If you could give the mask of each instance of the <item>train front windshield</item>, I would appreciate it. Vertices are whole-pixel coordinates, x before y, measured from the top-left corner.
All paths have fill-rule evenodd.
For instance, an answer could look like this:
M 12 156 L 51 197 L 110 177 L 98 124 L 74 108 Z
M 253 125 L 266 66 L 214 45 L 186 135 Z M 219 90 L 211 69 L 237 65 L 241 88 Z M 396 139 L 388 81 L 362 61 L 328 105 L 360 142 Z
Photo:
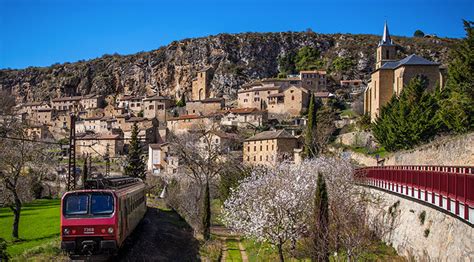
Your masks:
M 114 199 L 112 194 L 108 193 L 77 193 L 66 196 L 64 200 L 63 211 L 65 216 L 100 216 L 109 215 L 113 213 L 114 209 Z

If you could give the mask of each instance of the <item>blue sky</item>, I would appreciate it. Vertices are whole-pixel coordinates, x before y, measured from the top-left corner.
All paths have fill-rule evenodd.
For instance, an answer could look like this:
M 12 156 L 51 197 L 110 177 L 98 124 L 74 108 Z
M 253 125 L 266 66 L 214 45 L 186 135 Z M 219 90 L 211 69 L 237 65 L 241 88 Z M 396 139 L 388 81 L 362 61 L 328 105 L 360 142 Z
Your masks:
M 113 53 L 128 54 L 156 49 L 175 40 L 218 34 L 218 33 L 302 31 L 308 28 L 321 33 L 358 33 L 381 34 L 384 21 L 388 20 L 391 33 L 395 35 L 411 36 L 416 29 L 441 36 L 464 37 L 461 19 L 474 20 L 474 0 L 399 0 L 319 1 L 245 0 L 241 1 L 233 0 L 169 0 L 165 1 L 137 0 L 0 0 L 0 68 L 24 68 L 30 66 L 47 66 L 57 62 L 61 63 L 94 58 Z

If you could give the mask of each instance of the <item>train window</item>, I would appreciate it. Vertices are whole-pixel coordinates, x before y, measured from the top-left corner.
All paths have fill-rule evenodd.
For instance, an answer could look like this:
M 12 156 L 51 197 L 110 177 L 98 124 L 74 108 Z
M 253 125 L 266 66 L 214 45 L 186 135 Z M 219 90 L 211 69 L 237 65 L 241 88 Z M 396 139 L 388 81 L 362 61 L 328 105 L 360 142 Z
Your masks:
M 87 214 L 88 212 L 88 199 L 89 201 L 88 195 L 71 195 L 66 198 L 65 203 L 66 201 L 65 205 L 66 207 L 64 211 L 66 215 L 80 215 Z
M 94 215 L 104 215 L 113 213 L 114 209 L 114 202 L 113 198 L 111 194 L 92 194 L 91 197 L 91 213 Z

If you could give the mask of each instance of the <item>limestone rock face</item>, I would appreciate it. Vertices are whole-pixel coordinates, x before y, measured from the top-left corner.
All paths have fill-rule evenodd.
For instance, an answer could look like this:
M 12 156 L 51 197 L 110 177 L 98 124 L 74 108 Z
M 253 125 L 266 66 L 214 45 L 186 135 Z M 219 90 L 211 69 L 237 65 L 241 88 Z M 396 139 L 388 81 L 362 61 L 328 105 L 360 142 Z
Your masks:
M 368 80 L 374 65 L 376 44 L 381 36 L 367 35 L 335 34 L 327 35 L 310 32 L 286 32 L 282 33 L 259 33 L 225 34 L 200 38 L 175 41 L 156 50 L 123 56 L 119 55 L 105 55 L 100 58 L 72 63 L 56 64 L 49 67 L 32 67 L 22 70 L 0 69 L 0 89 L 10 91 L 17 96 L 18 102 L 45 100 L 59 96 L 78 95 L 92 93 L 108 95 L 126 92 L 132 92 L 136 94 L 157 93 L 179 97 L 181 93 L 190 91 L 192 81 L 197 71 L 210 66 L 214 72 L 211 84 L 211 92 L 217 96 L 235 97 L 236 91 L 240 85 L 255 79 L 270 77 L 275 77 L 278 72 L 278 57 L 296 51 L 302 47 L 309 46 L 318 48 L 326 65 L 326 69 L 330 69 L 332 60 L 339 55 L 352 59 L 356 66 L 347 72 L 333 74 L 330 83 L 333 88 L 340 78 Z M 414 53 L 442 63 L 446 63 L 448 50 L 456 40 L 450 39 L 420 39 L 395 37 L 394 41 L 401 46 L 398 55 L 400 59 L 408 54 Z

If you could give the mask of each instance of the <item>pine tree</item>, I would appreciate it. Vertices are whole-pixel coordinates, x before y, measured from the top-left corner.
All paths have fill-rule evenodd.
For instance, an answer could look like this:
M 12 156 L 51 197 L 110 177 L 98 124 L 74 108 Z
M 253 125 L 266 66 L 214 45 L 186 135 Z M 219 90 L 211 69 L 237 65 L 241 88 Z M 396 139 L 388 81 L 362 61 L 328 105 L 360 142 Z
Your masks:
M 314 95 L 310 92 L 310 100 L 308 112 L 308 117 L 305 136 L 305 147 L 304 154 L 305 156 L 310 158 L 315 156 L 316 152 L 316 150 L 314 142 L 314 137 L 316 126 L 316 108 Z
M 329 247 L 328 240 L 329 234 L 329 203 L 327 190 L 325 180 L 322 174 L 318 174 L 317 185 L 314 202 L 314 216 L 313 214 L 314 221 L 312 233 L 313 235 L 313 239 L 314 251 L 312 255 L 312 261 L 329 261 Z
M 138 131 L 139 133 L 138 127 L 135 122 L 132 129 L 131 139 L 129 147 L 129 151 L 127 157 L 127 165 L 125 168 L 125 175 L 132 177 L 136 177 L 138 178 L 145 179 L 146 177 L 145 168 L 146 166 L 142 156 L 142 150 L 140 145 L 140 141 L 138 139 Z
M 464 26 L 466 33 L 466 38 L 461 41 L 451 52 L 450 63 L 448 67 L 448 73 L 447 82 L 439 97 L 440 110 L 438 116 L 447 131 L 458 133 L 464 133 L 474 129 L 473 117 L 474 113 L 474 29 L 472 28 L 473 22 L 464 21 Z

